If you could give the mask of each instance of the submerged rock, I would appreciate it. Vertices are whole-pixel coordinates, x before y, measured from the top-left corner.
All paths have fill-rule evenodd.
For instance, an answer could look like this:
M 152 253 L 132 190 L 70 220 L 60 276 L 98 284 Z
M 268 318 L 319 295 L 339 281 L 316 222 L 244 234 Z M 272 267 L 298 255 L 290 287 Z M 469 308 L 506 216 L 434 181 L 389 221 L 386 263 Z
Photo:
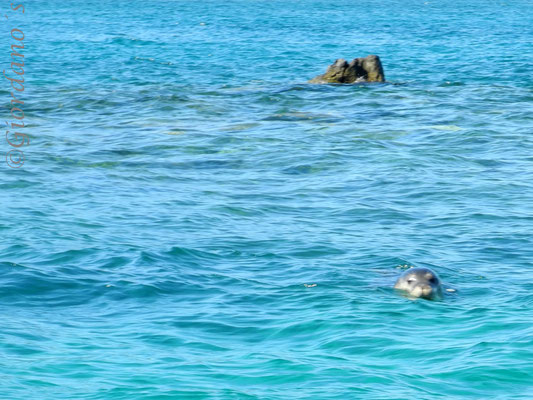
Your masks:
M 309 81 L 311 83 L 343 83 L 366 82 L 385 82 L 384 74 L 380 58 L 376 55 L 370 55 L 364 58 L 355 58 L 349 63 L 343 59 L 338 59 L 331 65 L 330 65 L 325 73 L 316 77 Z

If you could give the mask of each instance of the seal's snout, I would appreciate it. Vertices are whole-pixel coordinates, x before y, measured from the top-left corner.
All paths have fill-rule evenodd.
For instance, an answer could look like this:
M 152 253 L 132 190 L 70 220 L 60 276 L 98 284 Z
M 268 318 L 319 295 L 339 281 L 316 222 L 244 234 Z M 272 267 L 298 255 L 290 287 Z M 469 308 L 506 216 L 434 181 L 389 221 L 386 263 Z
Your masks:
M 415 287 L 413 291 L 415 296 L 420 297 L 429 298 L 433 297 L 433 289 L 430 285 L 426 284 L 420 284 Z

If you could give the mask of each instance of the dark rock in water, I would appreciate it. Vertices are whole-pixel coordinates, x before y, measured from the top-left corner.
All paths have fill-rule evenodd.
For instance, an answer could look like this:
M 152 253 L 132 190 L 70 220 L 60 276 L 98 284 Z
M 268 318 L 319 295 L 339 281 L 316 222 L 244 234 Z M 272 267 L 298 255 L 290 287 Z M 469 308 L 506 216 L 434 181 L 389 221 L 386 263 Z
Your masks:
M 311 83 L 343 83 L 366 82 L 385 82 L 384 74 L 380 59 L 377 55 L 370 55 L 364 58 L 358 58 L 354 59 L 349 63 L 343 59 L 337 59 L 333 64 L 329 66 L 327 70 L 324 74 L 320 75 L 309 81 Z

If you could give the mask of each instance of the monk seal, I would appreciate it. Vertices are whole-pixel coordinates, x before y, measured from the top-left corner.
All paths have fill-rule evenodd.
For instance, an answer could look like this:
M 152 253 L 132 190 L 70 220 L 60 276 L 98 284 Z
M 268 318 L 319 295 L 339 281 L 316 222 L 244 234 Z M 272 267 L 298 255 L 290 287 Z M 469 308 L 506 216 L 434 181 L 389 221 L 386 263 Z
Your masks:
M 442 287 L 441 282 L 438 276 L 435 272 L 428 268 L 415 267 L 407 270 L 398 278 L 394 286 L 395 289 L 405 292 L 408 297 L 423 298 L 433 300 L 438 299 L 442 297 Z

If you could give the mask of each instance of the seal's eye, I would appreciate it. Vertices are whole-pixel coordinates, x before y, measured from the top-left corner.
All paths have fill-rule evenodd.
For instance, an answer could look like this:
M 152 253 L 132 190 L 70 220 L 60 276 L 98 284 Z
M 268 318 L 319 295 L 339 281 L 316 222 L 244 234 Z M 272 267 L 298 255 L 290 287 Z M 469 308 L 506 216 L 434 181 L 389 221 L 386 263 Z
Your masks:
M 410 284 L 414 282 L 414 279 L 408 279 L 407 282 L 408 283 Z
M 429 279 L 429 282 L 435 284 L 437 282 L 436 279 L 437 278 L 432 277 L 434 278 Z

